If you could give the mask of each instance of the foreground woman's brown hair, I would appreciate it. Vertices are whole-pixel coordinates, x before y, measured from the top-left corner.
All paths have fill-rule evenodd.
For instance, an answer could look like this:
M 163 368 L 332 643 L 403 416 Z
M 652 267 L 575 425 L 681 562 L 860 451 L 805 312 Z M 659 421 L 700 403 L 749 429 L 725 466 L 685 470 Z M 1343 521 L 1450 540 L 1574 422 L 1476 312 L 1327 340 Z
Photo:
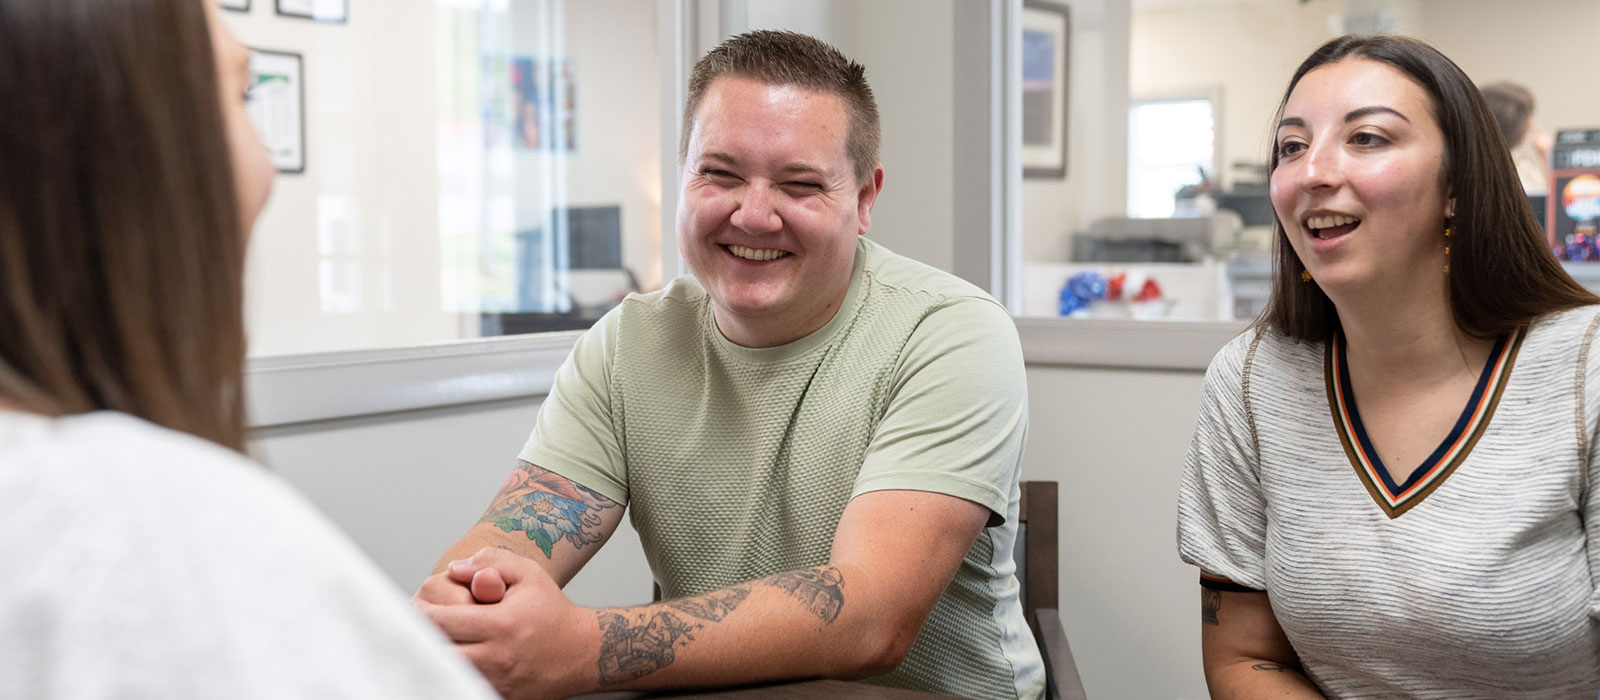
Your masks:
M 244 445 L 242 374 L 244 339 L 241 316 L 243 240 L 205 8 L 195 0 L 6 0 L 0 3 L 0 200 L 0 395 L 26 411 L 55 415 L 106 409 L 121 411 L 237 449 Z M 135 30 L 153 25 L 181 28 L 169 34 Z

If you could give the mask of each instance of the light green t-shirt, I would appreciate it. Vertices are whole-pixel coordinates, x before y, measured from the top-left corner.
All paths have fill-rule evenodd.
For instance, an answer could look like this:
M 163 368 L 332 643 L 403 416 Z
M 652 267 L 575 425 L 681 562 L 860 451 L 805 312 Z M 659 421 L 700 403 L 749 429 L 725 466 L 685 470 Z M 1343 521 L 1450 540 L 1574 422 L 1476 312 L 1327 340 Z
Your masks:
M 1016 535 L 1019 467 L 1027 426 L 1027 397 L 1022 355 L 1014 323 L 1004 308 L 979 289 L 947 273 L 904 258 L 862 237 L 845 301 L 831 322 L 805 338 L 777 348 L 747 349 L 725 339 L 715 327 L 709 298 L 694 280 L 681 277 L 655 293 L 630 296 L 581 338 L 559 373 L 521 457 L 628 506 L 656 579 L 667 597 L 693 595 L 784 571 L 826 563 L 839 519 L 851 497 L 876 490 L 927 490 L 967 499 L 991 509 L 991 517 L 899 668 L 873 682 L 973 698 L 1038 698 L 1044 690 L 1043 663 L 1022 614 L 1012 553 Z

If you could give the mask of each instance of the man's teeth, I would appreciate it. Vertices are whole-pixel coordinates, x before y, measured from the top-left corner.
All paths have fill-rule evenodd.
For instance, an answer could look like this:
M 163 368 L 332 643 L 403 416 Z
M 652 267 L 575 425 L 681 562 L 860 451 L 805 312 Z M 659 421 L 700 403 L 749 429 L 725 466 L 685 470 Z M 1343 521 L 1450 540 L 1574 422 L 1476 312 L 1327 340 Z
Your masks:
M 1353 217 L 1341 215 L 1335 215 L 1333 216 L 1317 216 L 1308 218 L 1307 222 L 1308 228 L 1315 229 L 1324 229 L 1356 223 L 1360 220 Z
M 759 261 L 763 261 L 770 260 L 788 255 L 786 251 L 767 249 L 757 249 L 734 245 L 729 245 L 728 248 L 730 252 L 739 257 L 750 260 Z

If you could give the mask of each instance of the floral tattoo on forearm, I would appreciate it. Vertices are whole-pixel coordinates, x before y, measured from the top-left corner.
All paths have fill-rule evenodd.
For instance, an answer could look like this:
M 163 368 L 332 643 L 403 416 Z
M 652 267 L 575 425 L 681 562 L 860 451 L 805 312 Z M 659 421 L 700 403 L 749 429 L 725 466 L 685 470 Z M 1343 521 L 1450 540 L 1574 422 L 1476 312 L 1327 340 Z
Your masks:
M 549 558 L 556 542 L 565 539 L 578 549 L 604 540 L 604 534 L 601 529 L 603 511 L 618 507 L 617 503 L 593 491 L 556 474 L 525 461 L 519 461 L 492 504 L 479 521 L 492 524 L 506 532 L 521 531 Z

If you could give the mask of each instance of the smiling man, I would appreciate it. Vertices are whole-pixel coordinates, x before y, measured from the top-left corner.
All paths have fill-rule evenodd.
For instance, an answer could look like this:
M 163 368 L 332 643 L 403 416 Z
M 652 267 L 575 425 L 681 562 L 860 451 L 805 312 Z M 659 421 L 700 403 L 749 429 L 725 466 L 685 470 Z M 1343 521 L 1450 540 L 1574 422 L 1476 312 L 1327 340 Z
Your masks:
M 865 238 L 883 181 L 877 109 L 862 67 L 810 36 L 761 30 L 734 37 L 705 56 L 691 73 L 681 154 L 678 245 L 693 274 L 655 293 L 631 296 L 581 339 L 559 374 L 514 472 L 481 520 L 449 551 L 416 601 L 508 697 L 560 697 L 603 689 L 702 686 L 818 676 L 850 678 L 975 698 L 1038 698 L 1044 687 L 1042 662 L 1022 616 L 1012 558 L 1027 404 L 1020 346 L 1008 313 L 982 291 L 946 273 L 895 255 Z M 559 591 L 611 535 L 627 507 L 666 601 L 637 607 L 592 609 L 575 606 Z

